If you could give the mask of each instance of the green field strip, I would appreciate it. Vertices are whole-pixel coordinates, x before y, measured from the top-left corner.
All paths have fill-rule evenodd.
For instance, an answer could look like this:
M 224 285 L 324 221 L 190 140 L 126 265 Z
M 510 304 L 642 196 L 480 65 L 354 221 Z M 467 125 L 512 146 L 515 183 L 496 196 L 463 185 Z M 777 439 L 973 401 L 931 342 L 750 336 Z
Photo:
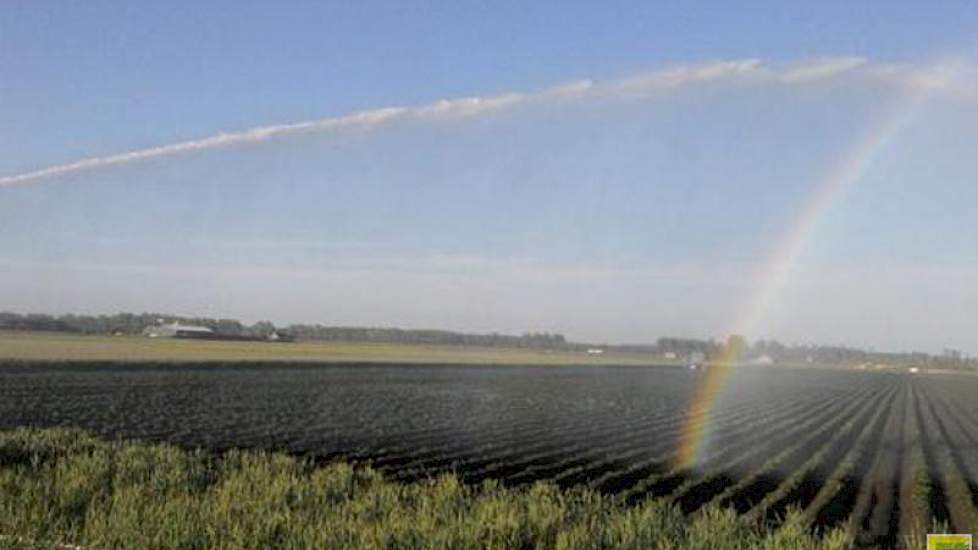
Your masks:
M 899 388 L 894 386 L 889 389 L 886 398 L 879 403 L 868 422 L 859 431 L 856 439 L 829 474 L 817 494 L 804 510 L 805 517 L 810 525 L 819 526 L 832 522 L 845 520 L 851 510 L 836 510 L 834 505 L 843 495 L 843 491 L 851 490 L 850 484 L 860 482 L 858 477 L 852 479 L 857 472 L 861 461 L 865 461 L 872 451 L 871 443 L 882 431 L 886 416 Z M 825 458 L 830 461 L 834 458 L 829 456 Z
M 634 424 L 624 427 L 617 423 L 599 426 L 595 431 L 601 435 L 597 440 L 590 440 L 575 433 L 571 435 L 561 434 L 561 438 L 570 438 L 582 442 L 573 446 L 575 450 L 599 448 L 598 452 L 606 452 L 601 442 L 605 441 L 610 442 L 624 440 L 634 440 L 643 445 L 647 438 L 663 438 L 663 432 L 657 431 L 664 426 L 669 426 L 673 421 L 672 417 L 655 428 L 643 423 Z M 546 452 L 524 453 L 518 452 L 519 468 L 548 457 L 571 456 L 574 451 L 564 452 L 550 453 Z M 514 469 L 503 459 L 496 459 L 496 465 L 490 468 L 483 468 L 477 475 L 493 478 L 495 473 L 505 469 Z M 629 437 L 624 437 L 626 433 Z
M 858 491 L 858 495 L 846 525 L 848 535 L 862 544 L 871 544 L 894 543 L 895 539 L 888 541 L 884 540 L 888 533 L 892 532 L 890 521 L 899 517 L 899 513 L 893 509 L 900 505 L 895 496 L 899 492 L 898 475 L 902 451 L 901 446 L 902 442 L 901 431 L 904 422 L 906 390 L 905 384 L 901 384 L 899 396 L 888 411 L 888 416 L 881 439 L 875 450 L 875 458 L 868 472 L 863 478 Z
M 199 340 L 172 338 L 149 338 L 137 336 L 78 335 L 51 333 L 36 333 L 0 330 L 0 363 L 24 365 L 141 363 L 148 364 L 199 363 L 209 364 L 270 363 L 326 364 L 340 363 L 479 365 L 606 366 L 624 366 L 678 368 L 685 366 L 680 362 L 666 360 L 639 353 L 610 352 L 597 356 L 578 351 L 450 345 L 301 340 L 291 343 Z
M 604 490 L 604 487 L 612 487 L 616 485 L 615 479 L 625 477 L 633 477 L 635 472 L 640 471 L 654 461 L 645 460 L 634 464 L 630 466 L 625 470 L 612 472 L 590 481 L 589 486 L 595 489 Z M 821 404 L 826 399 L 834 399 L 840 396 L 836 394 L 824 398 L 821 396 L 813 396 L 810 400 Z M 754 422 L 752 417 L 739 420 L 730 420 L 734 425 L 746 423 L 750 424 Z M 796 400 L 791 400 L 794 404 L 798 404 L 802 407 L 807 407 L 807 402 L 800 403 Z M 642 450 L 638 450 L 634 454 L 640 454 Z M 662 457 L 655 459 L 661 462 Z M 783 408 L 779 405 L 778 409 Z
M 17 506 L 1 499 L 0 533 L 39 542 L 35 547 L 54 547 L 63 540 L 90 548 L 651 548 L 786 548 L 780 534 L 746 528 L 727 513 L 687 517 L 665 506 L 650 502 L 637 509 L 623 507 L 600 495 L 581 490 L 563 492 L 547 486 L 513 489 L 491 484 L 468 486 L 451 476 L 412 484 L 393 483 L 372 471 L 337 463 L 321 469 L 282 453 L 234 452 L 220 458 L 167 446 L 101 441 L 63 430 L 0 432 L 0 481 Z M 801 534 L 787 548 L 813 550 L 839 547 Z
M 482 454 L 495 449 L 506 449 L 522 442 L 526 439 L 531 439 L 538 443 L 542 441 L 559 441 L 565 434 L 573 429 L 580 429 L 580 421 L 574 418 L 567 418 L 562 424 L 546 426 L 547 437 L 541 440 L 539 433 L 544 429 L 535 421 L 527 421 L 523 424 L 512 425 L 489 432 L 482 429 L 474 429 L 470 431 L 452 433 L 453 438 L 491 439 L 492 441 L 474 449 Z M 449 454 L 473 450 L 472 445 L 460 444 L 446 437 L 440 444 L 432 447 L 432 455 L 439 453 Z M 652 417 L 653 424 L 670 422 L 675 415 L 660 413 Z M 649 426 L 650 416 L 641 416 L 630 419 L 631 423 L 637 427 L 644 426 Z M 590 433 L 601 433 L 607 430 L 605 426 L 598 424 L 589 424 L 585 429 Z M 482 456 L 468 458 L 467 461 L 475 461 L 484 460 Z M 430 456 L 432 461 L 444 460 L 444 457 Z M 401 445 L 409 453 L 411 445 Z M 473 455 L 472 451 L 466 454 Z
M 943 477 L 940 472 L 938 459 L 935 455 L 932 442 L 934 427 L 927 422 L 922 410 L 921 401 L 927 400 L 922 388 L 915 388 L 914 412 L 919 429 L 918 434 L 918 444 L 922 452 L 924 464 L 924 481 L 932 525 L 943 525 L 954 531 L 946 501 L 946 489 L 944 485 Z
M 538 423 L 529 421 L 524 424 L 491 430 L 454 434 L 450 430 L 439 436 L 428 436 L 420 440 L 409 440 L 399 447 L 397 452 L 392 452 L 374 460 L 374 467 L 380 471 L 389 470 L 388 464 L 397 461 L 409 460 L 411 465 L 423 465 L 429 462 L 436 462 L 443 459 L 446 455 L 459 454 L 467 450 L 481 452 L 497 448 L 507 448 L 517 442 L 535 438 L 542 430 Z M 491 440 L 473 447 L 470 443 L 458 442 L 467 438 Z M 575 422 L 569 421 L 555 428 L 571 427 Z M 556 444 L 557 438 L 539 443 L 544 444 Z M 393 467 L 402 467 L 408 463 L 404 463 Z
M 660 496 L 668 495 L 685 486 L 694 473 L 682 468 L 673 468 L 669 471 L 646 478 L 626 491 L 620 494 L 621 499 L 632 502 L 651 495 Z M 782 420 L 789 423 L 793 422 L 793 418 L 789 415 Z M 748 428 L 757 431 L 752 426 Z M 740 450 L 739 446 L 736 450 Z
M 583 428 L 584 432 L 580 433 L 581 427 L 578 419 L 568 419 L 565 423 L 556 426 L 552 425 L 542 427 L 537 423 L 528 423 L 526 431 L 515 431 L 509 428 L 504 429 L 505 436 L 498 436 L 493 433 L 477 432 L 473 434 L 482 439 L 492 439 L 491 443 L 479 447 L 468 453 L 471 457 L 457 463 L 460 469 L 468 468 L 473 463 L 501 460 L 518 452 L 534 452 L 544 449 L 566 449 L 566 442 L 569 433 L 576 433 L 576 437 L 598 434 L 606 435 L 609 430 L 606 425 L 592 423 Z M 637 417 L 630 420 L 628 425 L 619 424 L 614 427 L 621 431 L 632 429 L 638 430 L 647 425 L 649 419 Z M 443 450 L 444 454 L 456 453 L 473 448 L 463 444 L 447 443 Z M 444 459 L 445 457 L 424 459 L 413 466 L 421 466 Z M 536 442 L 530 450 L 522 446 L 527 440 Z M 501 451 L 495 455 L 488 454 L 496 450 Z
M 725 438 L 736 438 L 743 434 L 752 421 L 759 415 L 781 411 L 786 407 L 782 401 L 771 401 L 767 403 L 765 411 L 758 411 L 755 407 L 751 410 L 742 413 L 729 412 L 715 418 L 718 431 L 723 433 Z M 650 464 L 667 464 L 671 462 L 675 453 L 675 442 L 684 425 L 680 423 L 676 427 L 675 431 L 659 445 L 654 448 L 649 448 L 637 454 L 646 454 L 652 456 L 632 468 L 610 471 L 597 477 L 587 483 L 593 488 L 614 473 L 637 471 Z M 580 477 L 591 477 L 584 475 L 594 471 L 595 467 L 581 471 L 567 472 L 557 479 L 559 483 L 568 474 L 573 474 Z M 790 406 L 803 407 L 805 404 L 796 402 Z M 635 456 L 631 452 L 628 456 Z
M 536 420 L 527 420 L 522 423 L 497 426 L 494 430 L 476 429 L 459 433 L 457 430 L 446 430 L 445 434 L 452 437 L 441 437 L 426 444 L 427 452 L 422 456 L 413 456 L 419 463 L 425 460 L 437 461 L 443 459 L 442 455 L 468 451 L 468 455 L 475 451 L 482 452 L 498 448 L 507 449 L 530 438 L 540 444 L 549 441 L 559 441 L 564 433 L 571 429 L 580 426 L 580 422 L 574 418 L 568 418 L 558 425 L 549 424 L 544 428 Z M 465 443 L 460 443 L 455 440 L 464 438 L 481 439 L 489 439 L 489 442 L 475 447 Z M 409 458 L 413 446 L 420 444 L 416 440 L 398 446 L 407 452 L 405 458 Z M 604 429 L 600 424 L 589 424 L 585 429 L 597 433 Z M 639 423 L 648 422 L 647 418 L 635 418 L 632 422 Z M 548 437 L 542 440 L 539 436 L 541 431 L 547 431 Z M 387 459 L 396 459 L 403 458 L 396 455 L 389 455 Z M 378 468 L 383 469 L 382 461 Z
M 537 451 L 539 446 L 535 447 L 531 450 L 526 449 L 512 450 L 520 446 L 518 441 L 500 446 L 506 450 L 504 454 L 485 457 L 459 465 L 461 470 L 470 470 L 472 462 L 479 463 L 490 461 L 498 466 L 489 465 L 470 472 L 466 472 L 465 476 L 479 476 L 491 477 L 492 467 L 499 469 L 507 467 L 507 459 L 514 457 L 524 457 L 529 453 Z M 670 445 L 672 437 L 669 435 L 677 433 L 682 421 L 679 415 L 673 415 L 662 420 L 655 431 L 641 420 L 630 428 L 641 435 L 638 437 L 653 437 L 664 442 L 663 445 Z M 600 433 L 605 437 L 614 440 L 620 438 L 626 429 L 621 428 L 620 424 L 616 423 L 610 426 L 604 425 L 589 426 L 588 431 Z M 563 434 L 553 434 L 548 438 L 556 441 L 567 440 L 568 434 Z M 747 414 L 752 407 L 749 403 L 745 403 L 739 407 Z M 573 439 L 586 439 L 574 434 Z M 664 427 L 668 427 L 665 432 L 657 431 Z M 540 455 L 536 453 L 534 459 L 539 459 Z M 594 446 L 592 441 L 588 446 Z M 539 441 L 539 437 L 534 439 Z
M 653 461 L 643 461 L 632 466 L 624 471 L 616 472 L 612 472 L 593 481 L 590 485 L 593 488 L 599 489 L 603 491 L 618 492 L 617 486 L 621 483 L 615 479 L 625 479 L 633 477 L 636 472 L 646 471 L 648 473 L 642 478 L 652 475 L 650 466 Z M 667 472 L 660 472 L 653 475 L 655 479 Z M 825 399 L 819 396 L 815 399 L 819 401 Z
M 922 408 L 926 426 L 931 426 L 935 434 L 929 439 L 934 448 L 933 452 L 944 489 L 951 525 L 955 532 L 965 532 L 978 534 L 978 514 L 976 514 L 975 503 L 976 496 L 969 487 L 967 474 L 943 420 L 936 413 L 933 399 L 928 396 L 926 406 Z
M 781 525 L 789 508 L 805 509 L 817 496 L 833 467 L 830 461 L 831 457 L 843 455 L 849 450 L 864 427 L 886 395 L 878 392 L 873 399 L 862 402 L 856 416 L 847 420 L 834 435 L 825 439 L 820 447 L 791 474 L 781 481 L 775 489 L 746 511 L 743 517 L 748 523 L 772 525 Z
M 908 383 L 904 405 L 903 451 L 899 485 L 900 489 L 899 497 L 900 505 L 899 533 L 898 542 L 899 546 L 907 550 L 913 550 L 924 547 L 929 526 L 931 522 L 927 491 L 928 491 L 926 465 L 920 440 L 920 427 L 915 412 L 916 392 L 913 385 Z
M 816 438 L 824 431 L 824 427 L 817 427 L 828 419 L 841 419 L 841 414 L 836 408 L 839 403 L 854 403 L 859 396 L 840 395 L 831 401 L 819 401 L 819 406 L 813 410 L 806 406 L 801 409 L 811 414 L 803 421 L 798 423 L 796 411 L 786 411 L 782 418 L 776 420 L 772 419 L 765 423 L 763 428 L 751 427 L 751 437 L 736 440 L 736 443 L 719 452 L 709 464 L 698 470 L 697 474 L 665 498 L 670 502 L 680 501 L 687 498 L 687 493 L 704 484 L 708 484 L 713 480 L 729 471 L 738 472 L 737 480 L 720 489 L 720 494 L 757 476 L 751 473 L 739 473 L 744 471 L 749 472 L 753 461 L 757 457 L 776 453 L 774 457 L 759 464 L 761 470 L 770 470 L 783 458 L 812 438 Z M 691 505 L 683 503 L 683 512 L 692 512 Z M 707 497 L 707 501 L 711 501 L 718 496 L 715 492 Z
M 612 451 L 605 461 L 593 463 L 587 467 L 593 470 L 604 469 L 604 465 L 628 463 L 631 458 L 641 455 L 652 455 L 651 461 L 658 463 L 668 463 L 672 458 L 675 452 L 674 437 L 669 437 L 660 444 L 654 447 L 631 447 Z M 739 437 L 743 432 L 740 428 L 758 415 L 759 411 L 755 407 L 743 414 L 739 413 L 731 413 L 718 420 L 721 424 L 732 426 L 722 431 L 730 437 Z M 587 485 L 595 489 L 610 475 L 622 470 L 614 470 L 588 480 Z M 782 411 L 786 405 L 781 401 L 768 403 L 767 412 L 772 413 Z M 801 408 L 805 405 L 796 401 L 787 403 L 789 407 Z M 678 435 L 678 431 L 671 435 Z M 581 473 L 575 471 L 570 473 Z
M 978 485 L 978 434 L 973 423 L 967 422 L 971 419 L 962 409 L 959 402 L 951 402 L 943 392 L 935 391 L 930 394 L 930 402 L 941 406 L 943 412 L 939 415 L 935 414 L 938 419 L 950 420 L 949 430 L 954 432 L 953 441 L 965 443 L 964 448 L 972 448 L 975 452 L 957 453 L 956 457 L 962 469 L 966 472 L 970 483 Z M 978 507 L 978 487 L 973 492 L 973 502 Z M 951 448 L 956 448 L 960 445 L 956 445 Z
M 779 470 L 797 472 L 792 463 L 800 460 L 804 454 L 816 446 L 824 447 L 829 438 L 825 437 L 828 432 L 838 429 L 842 429 L 852 420 L 846 420 L 853 414 L 859 415 L 871 406 L 872 401 L 864 398 L 873 394 L 877 400 L 881 394 L 866 389 L 864 392 L 844 396 L 847 404 L 842 410 L 828 411 L 826 415 L 811 419 L 796 430 L 791 431 L 791 435 L 780 441 L 785 442 L 796 438 L 799 433 L 804 434 L 796 442 L 787 446 L 766 461 L 760 463 L 735 483 L 727 487 L 721 492 L 710 497 L 708 501 L 699 505 L 705 505 L 709 502 L 718 502 L 725 506 L 733 502 L 739 493 L 748 489 L 756 482 L 767 477 L 774 479 L 784 478 L 784 473 L 779 474 Z M 776 491 L 785 485 L 783 479 L 771 491 Z M 822 423 L 826 417 L 831 417 L 832 421 L 828 423 Z M 760 501 L 761 502 L 772 493 L 768 492 Z M 784 468 L 786 462 L 793 465 Z M 815 430 L 808 431 L 815 425 Z M 765 451 L 759 450 L 754 455 Z
M 835 442 L 841 435 L 852 431 L 858 424 L 860 419 L 866 418 L 877 404 L 885 398 L 887 392 L 876 389 L 852 396 L 846 409 L 840 412 L 837 419 L 824 426 L 817 429 L 812 436 L 803 439 L 797 444 L 761 464 L 758 468 L 755 476 L 750 476 L 742 483 L 728 488 L 725 492 L 713 499 L 723 505 L 733 505 L 738 509 L 742 509 L 745 519 L 750 522 L 764 514 L 769 506 L 790 494 L 795 485 L 821 464 L 821 460 L 835 447 Z M 770 476 L 773 487 L 765 487 L 763 483 L 760 489 L 766 492 L 763 497 L 754 501 L 749 495 L 754 490 L 750 484 L 753 478 L 765 479 L 764 474 L 782 470 L 783 474 Z M 790 466 L 785 468 L 786 461 Z

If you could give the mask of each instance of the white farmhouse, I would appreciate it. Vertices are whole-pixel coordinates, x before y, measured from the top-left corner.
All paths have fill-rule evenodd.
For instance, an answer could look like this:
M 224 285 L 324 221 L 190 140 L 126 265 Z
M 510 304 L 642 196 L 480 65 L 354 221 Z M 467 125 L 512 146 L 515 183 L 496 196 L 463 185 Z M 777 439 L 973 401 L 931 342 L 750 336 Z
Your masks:
M 206 337 L 214 335 L 214 331 L 208 327 L 189 325 L 183 325 L 176 322 L 168 324 L 161 324 L 148 327 L 142 331 L 144 335 L 152 338 L 163 337 L 173 337 L 171 338 L 187 337 L 191 338 L 196 337 Z

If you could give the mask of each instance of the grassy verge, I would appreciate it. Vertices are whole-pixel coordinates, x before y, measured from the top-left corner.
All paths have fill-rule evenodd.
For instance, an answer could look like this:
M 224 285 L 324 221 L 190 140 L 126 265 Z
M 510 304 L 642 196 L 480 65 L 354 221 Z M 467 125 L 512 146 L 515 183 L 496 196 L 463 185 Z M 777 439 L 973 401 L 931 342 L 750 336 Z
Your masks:
M 709 508 L 686 518 L 675 508 L 652 500 L 627 508 L 612 499 L 584 490 L 562 491 L 547 483 L 514 490 L 491 483 L 468 487 L 450 475 L 408 485 L 388 481 L 372 470 L 339 463 L 321 467 L 283 454 L 235 451 L 219 457 L 160 444 L 103 441 L 76 430 L 54 429 L 43 430 L 21 429 L 0 433 L 0 547 L 75 545 L 83 547 L 168 548 L 548 548 L 759 548 L 782 549 L 847 548 L 848 543 L 840 531 L 814 539 L 798 515 L 793 515 L 778 530 L 766 532 L 741 520 L 732 511 Z
M 312 342 L 278 343 L 229 341 L 210 341 L 164 338 L 152 339 L 140 336 L 108 336 L 0 331 L 0 360 L 39 361 L 100 361 L 217 362 L 244 361 L 267 362 L 306 362 L 315 363 L 346 362 L 451 364 L 575 365 L 661 365 L 669 362 L 649 355 L 632 353 L 609 353 L 594 355 L 581 352 L 407 344 L 385 344 L 346 342 Z

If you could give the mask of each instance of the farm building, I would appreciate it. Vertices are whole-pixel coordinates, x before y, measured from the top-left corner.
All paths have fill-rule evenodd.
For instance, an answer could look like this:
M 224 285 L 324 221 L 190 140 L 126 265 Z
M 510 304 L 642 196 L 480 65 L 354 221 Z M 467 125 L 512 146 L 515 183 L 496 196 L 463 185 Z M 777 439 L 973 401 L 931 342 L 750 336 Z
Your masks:
M 273 331 L 269 336 L 268 334 L 267 340 L 271 342 L 294 342 L 294 337 L 290 334 L 283 332 L 277 331 Z
M 148 327 L 142 333 L 151 338 L 176 338 L 210 340 L 262 342 L 275 342 L 286 343 L 295 341 L 291 334 L 276 330 L 265 336 L 257 334 L 235 334 L 223 333 L 204 326 L 186 325 L 175 322 L 167 324 L 161 323 Z
M 175 322 L 170 324 L 163 324 L 151 326 L 144 329 L 143 334 L 151 338 L 162 337 L 187 338 L 204 338 L 213 337 L 215 334 L 213 330 L 207 327 L 190 325 L 183 325 Z

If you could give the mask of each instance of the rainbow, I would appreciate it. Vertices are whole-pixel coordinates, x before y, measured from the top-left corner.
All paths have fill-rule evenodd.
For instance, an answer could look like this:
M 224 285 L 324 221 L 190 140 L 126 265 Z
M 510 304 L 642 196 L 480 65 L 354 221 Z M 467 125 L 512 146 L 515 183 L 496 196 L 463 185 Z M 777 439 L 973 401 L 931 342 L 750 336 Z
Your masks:
M 905 126 L 923 98 L 919 89 L 914 93 L 905 94 L 871 124 L 867 133 L 837 161 L 813 189 L 793 224 L 772 250 L 764 264 L 758 286 L 733 324 L 731 334 L 753 334 L 771 306 L 782 293 L 806 245 L 833 205 L 862 180 L 877 156 Z M 694 389 L 682 426 L 673 465 L 678 469 L 689 469 L 697 466 L 710 439 L 712 423 L 711 415 L 737 363 L 739 350 L 726 349 L 705 370 Z

